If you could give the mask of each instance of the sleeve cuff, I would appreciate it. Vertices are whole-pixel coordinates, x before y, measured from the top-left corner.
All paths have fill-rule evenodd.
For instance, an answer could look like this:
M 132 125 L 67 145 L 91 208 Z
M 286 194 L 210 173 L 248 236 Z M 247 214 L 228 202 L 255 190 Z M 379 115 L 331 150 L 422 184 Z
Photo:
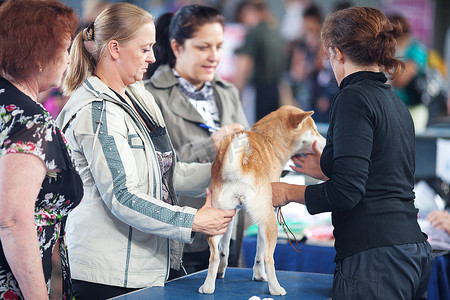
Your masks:
M 327 201 L 326 196 L 324 192 L 325 186 L 325 181 L 324 183 L 316 184 L 307 186 L 305 192 L 305 204 L 308 211 L 312 215 L 324 212 L 327 212 L 331 211 L 331 208 Z
M 184 209 L 184 213 L 186 213 L 187 214 L 185 222 L 185 227 L 181 229 L 181 242 L 190 244 L 192 243 L 195 236 L 195 232 L 192 231 L 192 227 L 194 220 L 195 214 L 197 213 L 197 209 L 192 208 L 185 205 Z

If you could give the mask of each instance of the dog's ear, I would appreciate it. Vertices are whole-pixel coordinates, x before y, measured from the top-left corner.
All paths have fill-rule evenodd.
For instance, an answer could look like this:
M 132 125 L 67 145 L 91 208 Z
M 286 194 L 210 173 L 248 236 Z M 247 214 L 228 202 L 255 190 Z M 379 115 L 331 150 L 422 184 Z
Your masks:
M 288 124 L 293 128 L 297 128 L 302 121 L 313 114 L 315 112 L 313 111 L 306 111 L 308 112 L 303 112 L 290 115 L 289 119 L 288 120 Z

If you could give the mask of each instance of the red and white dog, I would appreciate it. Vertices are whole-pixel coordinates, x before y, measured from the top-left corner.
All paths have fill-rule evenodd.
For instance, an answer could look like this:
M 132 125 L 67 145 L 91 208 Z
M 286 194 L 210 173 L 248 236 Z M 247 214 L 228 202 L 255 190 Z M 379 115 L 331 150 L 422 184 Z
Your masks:
M 312 144 L 316 139 L 318 149 L 323 149 L 326 140 L 320 135 L 312 118 L 313 111 L 306 112 L 293 106 L 284 106 L 266 116 L 252 126 L 252 130 L 240 132 L 223 141 L 212 166 L 212 179 L 210 187 L 213 197 L 212 204 L 214 208 L 231 209 L 242 207 L 246 209 L 254 222 L 258 225 L 257 249 L 253 270 L 253 280 L 262 281 L 268 281 L 270 295 L 285 295 L 286 291 L 279 283 L 276 277 L 273 256 L 277 239 L 277 227 L 272 198 L 271 182 L 278 181 L 283 167 L 292 156 L 298 153 L 313 153 Z M 215 289 L 215 279 L 224 277 L 228 261 L 230 236 L 232 232 L 233 222 L 231 222 L 226 233 L 222 235 L 208 237 L 210 252 L 208 274 L 204 283 L 199 289 L 199 293 L 212 294 Z

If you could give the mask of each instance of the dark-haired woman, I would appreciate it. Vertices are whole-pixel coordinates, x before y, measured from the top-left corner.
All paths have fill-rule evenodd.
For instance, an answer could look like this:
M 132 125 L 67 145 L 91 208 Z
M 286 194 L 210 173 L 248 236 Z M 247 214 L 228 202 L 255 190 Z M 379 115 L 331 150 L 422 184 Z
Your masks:
M 183 6 L 176 14 L 168 13 L 161 16 L 156 23 L 157 41 L 155 48 L 156 63 L 150 66 L 151 79 L 144 84 L 155 98 L 163 113 L 172 142 L 180 160 L 186 162 L 212 162 L 223 137 L 248 126 L 236 88 L 231 84 L 220 78 L 215 72 L 220 60 L 224 38 L 223 17 L 217 9 L 208 6 L 196 5 Z M 208 268 L 209 250 L 205 235 L 197 234 L 192 245 L 185 245 L 183 259 L 184 269 L 189 273 Z M 197 208 L 202 206 L 206 199 L 182 196 L 179 203 Z M 171 277 L 176 277 L 184 274 L 184 270 L 174 271 L 180 267 L 174 264 Z M 229 264 L 236 266 L 236 259 L 237 255 L 233 255 Z
M 75 12 L 69 7 L 53 0 L 10 0 L 0 6 L 0 213 L 0 299 L 48 299 L 52 266 L 52 256 L 55 245 L 59 239 L 63 270 L 64 299 L 73 299 L 65 243 L 64 222 L 69 212 L 75 208 L 81 200 L 83 193 L 81 178 L 75 168 L 66 140 L 50 115 L 37 100 L 39 93 L 53 87 L 59 87 L 69 63 L 68 49 L 79 22 Z
M 332 300 L 347 299 L 426 299 L 433 257 L 426 235 L 422 233 L 417 221 L 417 210 L 414 205 L 415 134 L 413 122 L 406 106 L 387 84 L 385 73 L 395 77 L 402 65 L 395 57 L 395 40 L 400 30 L 390 23 L 378 9 L 363 7 L 354 7 L 333 13 L 326 18 L 322 31 L 322 44 L 329 52 L 329 58 L 340 89 L 332 104 L 326 145 L 321 154 L 318 150 L 305 158 L 298 156 L 292 158 L 296 164 L 295 170 L 323 180 L 321 184 L 307 186 L 273 183 L 273 202 L 276 207 L 292 202 L 304 203 L 310 213 L 332 212 L 335 239 L 336 261 Z

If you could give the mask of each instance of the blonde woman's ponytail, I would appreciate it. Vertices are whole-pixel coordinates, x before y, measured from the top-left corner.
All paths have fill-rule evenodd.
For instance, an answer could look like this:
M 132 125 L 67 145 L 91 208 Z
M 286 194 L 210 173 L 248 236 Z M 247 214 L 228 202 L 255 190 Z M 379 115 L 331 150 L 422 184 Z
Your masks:
M 95 59 L 88 49 L 90 44 L 94 42 L 91 40 L 88 41 L 84 39 L 87 32 L 86 28 L 82 32 L 78 33 L 73 41 L 72 46 L 70 52 L 70 58 L 71 62 L 67 71 L 66 76 L 63 83 L 63 92 L 65 96 L 70 96 L 74 90 L 80 86 L 95 70 L 96 63 Z

